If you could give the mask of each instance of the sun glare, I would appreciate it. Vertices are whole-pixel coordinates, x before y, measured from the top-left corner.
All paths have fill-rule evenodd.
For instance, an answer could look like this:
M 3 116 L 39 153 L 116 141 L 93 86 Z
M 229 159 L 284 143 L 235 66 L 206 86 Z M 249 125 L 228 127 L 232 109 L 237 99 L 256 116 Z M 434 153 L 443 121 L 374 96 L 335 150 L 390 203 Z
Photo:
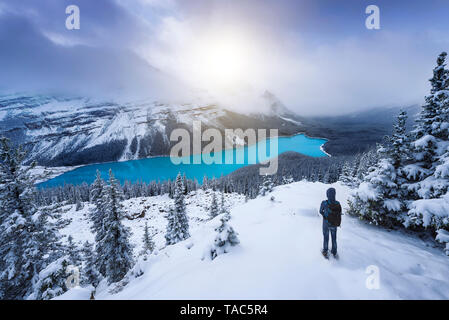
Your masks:
M 237 36 L 229 36 L 225 37 L 217 37 L 211 40 L 201 42 L 196 51 L 197 70 L 196 71 L 202 82 L 206 82 L 207 84 L 222 87 L 226 87 L 238 84 L 248 74 L 250 62 L 250 54 L 248 45 Z
M 205 68 L 209 71 L 211 75 L 226 83 L 237 79 L 240 72 L 244 72 L 245 64 L 245 50 L 240 44 L 229 41 L 228 42 L 220 43 L 205 51 L 206 56 L 205 59 Z

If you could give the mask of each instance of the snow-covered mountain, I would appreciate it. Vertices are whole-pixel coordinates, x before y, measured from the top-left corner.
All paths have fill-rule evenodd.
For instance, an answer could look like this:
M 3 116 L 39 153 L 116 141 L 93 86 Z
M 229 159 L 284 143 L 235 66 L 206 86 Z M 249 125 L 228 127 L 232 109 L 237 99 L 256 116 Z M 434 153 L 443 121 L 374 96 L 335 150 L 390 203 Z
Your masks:
M 264 112 L 253 114 L 240 113 L 214 102 L 208 102 L 203 99 L 181 104 L 156 102 L 148 100 L 121 103 L 100 101 L 82 97 L 68 97 L 41 95 L 0 95 L 0 134 L 9 137 L 13 142 L 23 144 L 28 149 L 28 160 L 37 160 L 39 164 L 50 166 L 73 165 L 110 161 L 126 160 L 158 155 L 168 155 L 170 147 L 169 135 L 174 128 L 185 128 L 192 131 L 192 120 L 202 120 L 203 129 L 213 127 L 222 131 L 226 128 L 278 128 L 280 135 L 290 135 L 303 130 L 300 118 L 291 112 L 271 93 L 267 92 L 261 96 Z
M 213 260 L 208 259 L 220 217 L 208 220 L 208 211 L 211 201 L 211 191 L 198 190 L 186 196 L 187 212 L 192 237 L 175 245 L 165 247 L 165 210 L 173 202 L 166 196 L 130 199 L 124 202 L 128 217 L 124 222 L 133 232 L 131 239 L 136 254 L 141 250 L 144 226 L 147 221 L 158 252 L 150 256 L 147 261 L 139 260 L 133 270 L 119 283 L 107 286 L 105 282 L 100 283 L 95 295 L 95 299 L 449 299 L 449 280 L 447 276 L 448 257 L 431 240 L 427 241 L 401 231 L 390 231 L 370 225 L 346 215 L 342 217 L 342 227 L 338 230 L 339 260 L 325 260 L 320 253 L 322 242 L 322 220 L 317 211 L 329 185 L 304 181 L 276 187 L 272 193 L 246 202 L 239 194 L 226 194 L 226 205 L 231 208 L 232 218 L 229 222 L 237 233 L 241 243 Z M 62 232 L 73 237 L 76 242 L 93 241 L 87 214 L 90 205 L 77 212 L 73 204 L 65 215 L 71 222 Z M 89 299 L 91 291 L 87 288 L 76 287 L 57 299 Z M 345 212 L 350 189 L 338 183 L 333 185 Z M 374 272 L 379 276 L 377 283 Z

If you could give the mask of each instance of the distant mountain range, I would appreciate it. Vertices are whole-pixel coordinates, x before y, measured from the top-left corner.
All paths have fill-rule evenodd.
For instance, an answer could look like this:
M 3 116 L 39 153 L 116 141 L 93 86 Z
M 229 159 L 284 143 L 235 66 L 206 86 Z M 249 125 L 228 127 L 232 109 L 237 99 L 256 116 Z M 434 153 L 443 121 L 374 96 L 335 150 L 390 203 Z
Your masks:
M 124 103 L 97 101 L 85 98 L 37 95 L 8 95 L 0 96 L 0 134 L 9 137 L 14 143 L 24 145 L 28 152 L 28 161 L 35 160 L 41 165 L 52 166 L 63 166 L 134 159 L 168 154 L 171 146 L 170 134 L 174 128 L 184 128 L 192 132 L 192 121 L 201 119 L 203 130 L 209 128 L 218 128 L 224 135 L 224 129 L 247 128 L 279 128 L 279 135 L 290 135 L 304 131 L 300 118 L 290 111 L 271 93 L 265 92 L 262 98 L 269 107 L 269 112 L 254 114 L 238 113 L 217 105 L 200 102 L 180 104 L 168 104 L 150 101 L 143 101 Z
M 302 117 L 287 109 L 275 95 L 265 91 L 261 100 L 265 105 L 264 112 L 249 114 L 240 113 L 219 105 L 200 101 L 182 104 L 163 103 L 146 100 L 123 103 L 98 101 L 87 98 L 21 94 L 0 96 L 0 135 L 8 136 L 14 143 L 23 145 L 28 152 L 28 162 L 35 160 L 42 166 L 69 166 L 103 162 L 136 159 L 152 156 L 168 155 L 171 147 L 175 142 L 170 142 L 170 134 L 174 128 L 184 128 L 192 132 L 192 121 L 202 120 L 202 129 L 216 128 L 224 134 L 224 129 L 249 128 L 262 129 L 279 128 L 279 135 L 290 135 L 303 132 L 310 136 L 326 138 L 330 140 L 325 146 L 325 150 L 332 155 L 347 155 L 363 151 L 381 141 L 384 135 L 389 133 L 396 114 L 400 111 L 396 108 L 370 110 L 339 117 Z M 418 111 L 418 107 L 406 108 L 412 115 Z

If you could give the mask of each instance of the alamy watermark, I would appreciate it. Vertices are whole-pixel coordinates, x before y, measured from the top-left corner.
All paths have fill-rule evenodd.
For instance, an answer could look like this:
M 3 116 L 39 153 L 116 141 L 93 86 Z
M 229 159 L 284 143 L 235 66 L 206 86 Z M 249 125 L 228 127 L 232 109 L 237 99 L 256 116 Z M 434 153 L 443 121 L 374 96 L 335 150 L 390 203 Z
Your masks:
M 80 28 L 80 10 L 78 6 L 76 5 L 70 5 L 66 7 L 65 13 L 68 15 L 65 22 L 65 25 L 68 30 L 79 30 Z
M 223 138 L 222 132 L 214 128 L 205 129 L 202 133 L 202 125 L 201 121 L 193 121 L 192 135 L 187 129 L 181 128 L 173 130 L 170 136 L 170 141 L 177 142 L 170 150 L 170 158 L 173 164 L 235 164 L 253 164 L 260 163 L 268 166 L 261 166 L 259 170 L 260 175 L 272 175 L 278 172 L 278 129 L 269 129 L 270 136 L 268 140 L 266 129 L 241 129 L 225 129 Z M 244 146 L 246 138 L 248 148 L 234 152 L 234 147 Z M 245 149 L 249 162 L 245 163 Z M 203 142 L 210 142 L 203 147 Z
M 372 30 L 379 30 L 380 28 L 380 10 L 378 6 L 376 5 L 370 5 L 366 7 L 365 13 L 369 15 L 366 19 L 365 21 L 365 25 L 367 29 Z
M 368 16 L 365 21 L 365 25 L 367 29 L 372 30 L 380 30 L 380 8 L 376 5 L 373 4 L 366 7 L 365 12 Z M 68 15 L 65 22 L 66 28 L 69 30 L 80 30 L 80 8 L 76 5 L 70 5 L 66 7 L 65 13 Z
M 80 285 L 80 272 L 79 267 L 72 265 L 68 265 L 66 271 L 69 275 L 66 280 L 66 286 L 69 290 L 70 289 L 74 288 Z
M 374 265 L 371 265 L 366 268 L 365 273 L 369 275 L 366 279 L 365 284 L 367 289 L 372 290 L 379 290 L 380 288 L 380 270 L 378 266 Z

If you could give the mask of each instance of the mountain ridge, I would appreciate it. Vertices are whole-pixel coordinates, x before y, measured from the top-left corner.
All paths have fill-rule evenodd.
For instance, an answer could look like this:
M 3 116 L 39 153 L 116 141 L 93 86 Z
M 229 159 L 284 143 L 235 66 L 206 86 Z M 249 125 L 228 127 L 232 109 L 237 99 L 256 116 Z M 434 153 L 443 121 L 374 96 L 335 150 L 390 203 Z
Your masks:
M 272 94 L 266 92 L 263 96 L 269 106 L 269 113 L 249 114 L 240 113 L 214 103 L 199 101 L 181 104 L 165 103 L 148 100 L 125 103 L 110 102 L 80 97 L 36 96 L 18 95 L 0 96 L 0 133 L 11 139 L 14 143 L 23 145 L 29 154 L 27 161 L 36 160 L 40 165 L 55 166 L 80 165 L 101 162 L 137 159 L 153 156 L 168 155 L 173 143 L 169 140 L 171 131 L 176 128 L 183 128 L 191 132 L 194 119 L 202 121 L 203 129 L 215 128 L 224 133 L 224 129 L 249 128 L 262 129 L 279 128 L 279 135 L 290 135 L 303 131 L 300 120 L 290 111 Z

